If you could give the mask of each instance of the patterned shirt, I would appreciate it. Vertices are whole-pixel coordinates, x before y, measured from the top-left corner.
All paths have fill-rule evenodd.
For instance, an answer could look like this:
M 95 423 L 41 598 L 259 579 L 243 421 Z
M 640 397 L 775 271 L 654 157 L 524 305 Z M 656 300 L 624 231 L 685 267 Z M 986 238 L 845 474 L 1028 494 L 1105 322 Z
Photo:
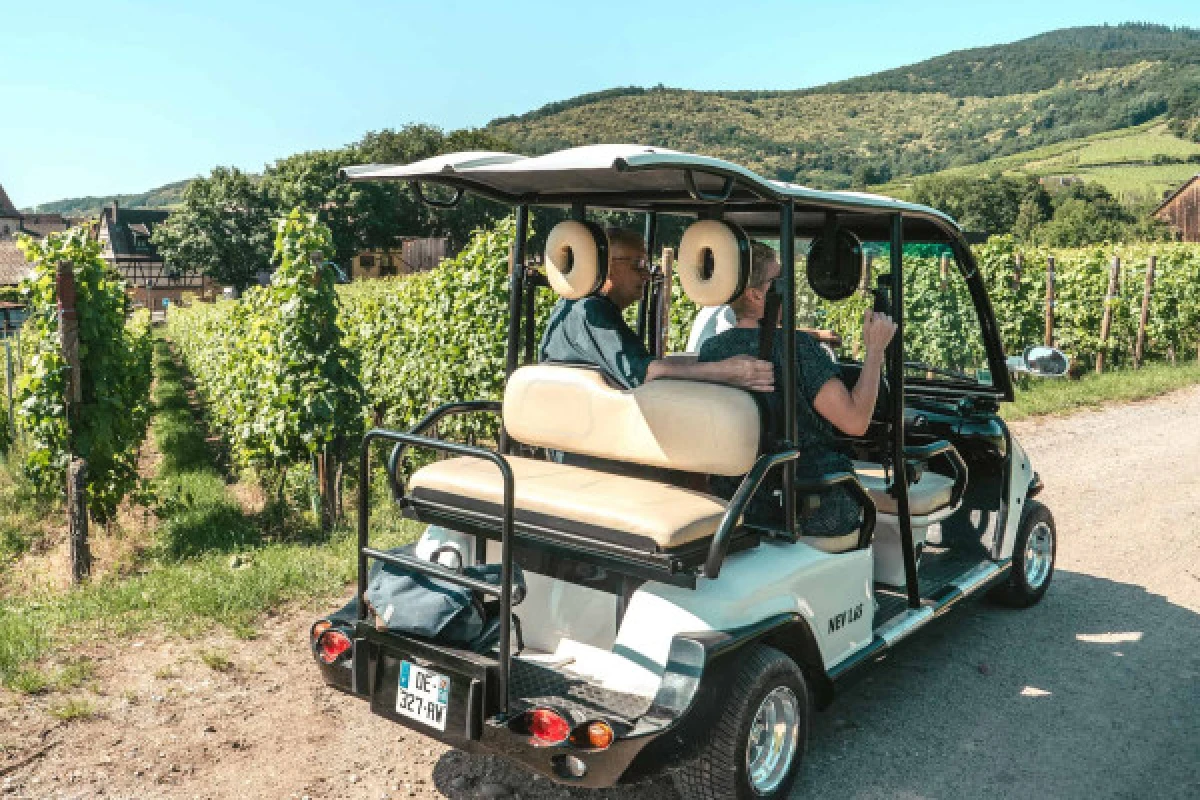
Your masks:
M 814 409 L 813 404 L 818 393 L 830 379 L 840 379 L 840 369 L 810 335 L 796 331 L 796 360 L 797 448 L 802 454 L 796 462 L 797 481 L 815 480 L 824 474 L 854 470 L 850 458 L 836 450 L 833 425 Z M 850 494 L 839 486 L 830 490 L 800 498 L 797 511 L 804 535 L 835 536 L 851 532 L 859 526 L 859 506 Z M 708 339 L 700 349 L 698 360 L 702 362 L 720 361 L 737 355 L 757 356 L 759 351 L 759 328 L 733 328 Z M 765 481 L 748 508 L 747 519 L 777 525 L 782 521 L 782 510 L 780 472 L 775 470 L 770 481 Z M 776 329 L 773 353 L 775 390 L 767 400 L 772 430 L 781 434 L 783 427 L 783 333 Z M 714 476 L 711 482 L 717 493 L 730 499 L 741 480 Z

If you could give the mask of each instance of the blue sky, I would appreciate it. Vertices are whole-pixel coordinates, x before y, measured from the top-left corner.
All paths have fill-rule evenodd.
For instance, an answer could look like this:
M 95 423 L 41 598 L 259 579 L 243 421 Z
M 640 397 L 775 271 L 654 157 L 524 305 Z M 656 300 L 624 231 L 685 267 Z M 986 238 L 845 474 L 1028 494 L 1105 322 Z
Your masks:
M 582 93 L 620 85 L 774 89 L 800 88 L 910 63 L 948 51 L 1009 41 L 1061 27 L 1135 20 L 1200 27 L 1198 2 L 1029 2 L 751 2 L 509 2 L 287 2 L 208 0 L 204 3 L 58 0 L 46 3 L 0 0 L 0 183 L 20 207 L 70 196 L 138 192 L 228 163 L 256 172 L 278 156 L 352 142 L 366 131 L 424 121 L 447 128 L 475 125 Z

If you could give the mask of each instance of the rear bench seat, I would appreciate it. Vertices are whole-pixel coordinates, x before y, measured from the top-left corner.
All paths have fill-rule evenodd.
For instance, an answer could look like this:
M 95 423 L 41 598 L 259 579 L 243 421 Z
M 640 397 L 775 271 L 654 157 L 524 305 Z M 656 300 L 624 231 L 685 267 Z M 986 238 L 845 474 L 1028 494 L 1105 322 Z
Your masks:
M 748 393 L 724 385 L 659 379 L 627 392 L 611 387 L 601 373 L 590 369 L 551 365 L 520 367 L 509 379 L 503 402 L 503 420 L 508 434 L 523 444 L 685 472 L 739 476 L 749 471 L 757 457 L 761 438 L 758 407 Z M 660 482 L 523 457 L 506 456 L 514 474 L 514 501 L 516 522 L 598 539 L 651 553 L 671 552 L 713 536 L 728 504 L 718 497 Z M 436 462 L 418 470 L 409 481 L 409 497 L 418 505 L 423 503 L 500 517 L 503 499 L 502 477 L 494 465 L 478 459 L 459 457 Z

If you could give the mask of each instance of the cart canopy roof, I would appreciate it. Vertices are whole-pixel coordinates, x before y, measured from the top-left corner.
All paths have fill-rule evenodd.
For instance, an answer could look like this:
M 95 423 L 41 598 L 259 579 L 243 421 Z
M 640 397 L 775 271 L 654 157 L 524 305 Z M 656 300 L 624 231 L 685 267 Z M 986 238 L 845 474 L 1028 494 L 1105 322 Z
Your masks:
M 720 206 L 723 217 L 758 235 L 778 234 L 779 204 L 790 199 L 795 207 L 796 233 L 803 236 L 820 233 L 829 211 L 837 214 L 837 222 L 867 240 L 887 240 L 891 215 L 903 213 L 905 241 L 951 241 L 961 238 L 961 231 L 950 217 L 932 208 L 869 193 L 816 190 L 796 184 L 764 178 L 741 166 L 725 160 L 656 147 L 624 144 L 605 144 L 577 147 L 535 157 L 500 152 L 476 151 L 440 155 L 406 165 L 375 164 L 343 168 L 341 175 L 351 181 L 391 180 L 461 189 L 512 204 L 563 206 L 578 204 L 601 208 L 695 214 Z

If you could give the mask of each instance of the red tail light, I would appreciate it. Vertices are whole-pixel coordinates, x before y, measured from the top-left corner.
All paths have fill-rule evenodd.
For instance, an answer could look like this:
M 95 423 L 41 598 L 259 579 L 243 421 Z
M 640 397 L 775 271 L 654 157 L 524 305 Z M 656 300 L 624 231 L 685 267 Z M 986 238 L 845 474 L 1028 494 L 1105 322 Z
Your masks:
M 314 623 L 310 631 L 310 638 L 312 643 L 315 644 L 321 635 L 332 627 L 330 620 L 320 620 Z
M 325 630 L 320 636 L 317 647 L 319 657 L 325 664 L 333 664 L 352 649 L 352 642 L 343 632 L 335 630 Z
M 551 745 L 560 743 L 566 740 L 570 734 L 570 726 L 566 719 L 554 711 L 547 709 L 536 709 L 528 713 L 528 722 L 530 734 L 541 744 Z

